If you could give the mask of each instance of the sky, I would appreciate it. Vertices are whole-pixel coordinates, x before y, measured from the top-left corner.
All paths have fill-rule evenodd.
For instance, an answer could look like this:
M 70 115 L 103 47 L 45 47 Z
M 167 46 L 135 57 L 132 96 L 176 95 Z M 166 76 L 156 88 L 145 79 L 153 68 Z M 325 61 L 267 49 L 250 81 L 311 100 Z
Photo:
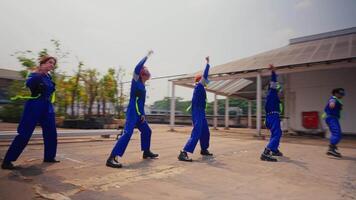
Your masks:
M 73 74 L 79 60 L 85 63 L 85 68 L 96 68 L 99 72 L 104 73 L 111 67 L 117 68 L 123 67 L 127 73 L 125 80 L 131 80 L 133 70 L 138 61 L 151 49 L 155 52 L 146 64 L 154 77 L 170 75 L 191 73 L 204 69 L 204 57 L 210 55 L 211 67 L 286 45 L 293 38 L 356 26 L 356 0 L 148 0 L 30 0 L 0 0 L 0 68 L 19 70 L 21 66 L 11 54 L 20 50 L 31 50 L 35 52 L 41 49 L 51 47 L 50 39 L 60 40 L 63 51 L 67 51 L 71 54 L 65 59 L 59 61 L 59 69 L 67 74 Z M 151 104 L 155 101 L 171 94 L 170 87 L 168 80 L 153 80 L 148 82 L 147 91 L 147 104 Z M 176 96 L 191 99 L 192 90 L 177 86 Z M 125 87 L 127 94 L 129 87 L 128 83 Z M 213 100 L 212 96 L 208 95 L 209 101 Z

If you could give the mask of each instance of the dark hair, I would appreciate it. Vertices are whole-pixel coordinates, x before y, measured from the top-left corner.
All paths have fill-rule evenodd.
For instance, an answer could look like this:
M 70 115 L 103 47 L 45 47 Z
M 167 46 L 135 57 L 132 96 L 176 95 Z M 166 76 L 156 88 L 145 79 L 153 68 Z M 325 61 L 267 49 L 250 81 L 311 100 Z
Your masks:
M 334 95 L 338 93 L 340 94 L 345 92 L 346 91 L 342 88 L 336 88 L 332 90 L 332 95 Z
M 42 56 L 44 57 L 40 57 L 39 62 L 40 65 L 43 65 L 44 64 L 51 59 L 53 59 L 55 61 L 54 65 L 56 65 L 57 61 L 58 60 L 54 57 L 50 56 Z

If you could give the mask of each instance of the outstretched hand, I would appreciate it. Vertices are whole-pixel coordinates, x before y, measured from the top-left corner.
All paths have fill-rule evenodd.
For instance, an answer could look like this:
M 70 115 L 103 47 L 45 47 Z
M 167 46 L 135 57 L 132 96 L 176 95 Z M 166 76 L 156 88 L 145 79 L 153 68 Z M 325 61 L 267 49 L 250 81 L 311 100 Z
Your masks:
M 205 59 L 207 62 L 208 64 L 210 60 L 208 55 Z
M 155 52 L 153 50 L 149 50 L 147 54 L 147 57 L 149 57 Z
M 269 70 L 274 71 L 275 71 L 275 68 L 273 64 L 269 64 Z
M 141 122 L 142 123 L 146 120 L 145 115 L 141 115 L 141 120 L 140 118 Z

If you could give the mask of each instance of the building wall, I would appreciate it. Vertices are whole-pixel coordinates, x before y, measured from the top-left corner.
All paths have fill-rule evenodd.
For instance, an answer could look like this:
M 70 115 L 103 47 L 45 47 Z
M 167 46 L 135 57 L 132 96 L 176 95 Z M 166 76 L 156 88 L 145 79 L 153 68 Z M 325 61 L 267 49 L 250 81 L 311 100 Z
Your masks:
M 328 99 L 331 95 L 331 90 L 334 88 L 341 87 L 346 90 L 346 95 L 343 100 L 344 105 L 344 109 L 342 112 L 342 116 L 340 121 L 343 132 L 348 133 L 356 134 L 356 65 L 355 68 L 350 68 L 329 70 L 297 73 L 287 75 L 286 89 L 287 95 L 286 104 L 290 118 L 289 121 L 289 127 L 294 130 L 303 131 L 308 131 L 302 127 L 302 111 L 318 111 L 321 116 L 324 108 L 327 103 Z M 326 124 L 322 121 L 322 127 L 326 129 Z
M 0 104 L 8 104 L 10 102 L 9 100 L 8 91 L 10 85 L 11 87 L 11 85 L 13 81 L 13 80 L 10 79 L 0 78 Z

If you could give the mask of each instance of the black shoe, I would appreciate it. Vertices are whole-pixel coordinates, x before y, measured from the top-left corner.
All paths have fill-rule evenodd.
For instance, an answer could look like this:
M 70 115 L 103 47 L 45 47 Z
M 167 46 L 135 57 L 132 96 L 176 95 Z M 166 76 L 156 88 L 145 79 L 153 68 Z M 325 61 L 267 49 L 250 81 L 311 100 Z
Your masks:
M 272 156 L 277 156 L 282 157 L 283 155 L 284 154 L 280 151 L 278 150 L 274 152 L 272 150 Z
M 160 155 L 156 154 L 155 154 L 149 150 L 148 151 L 144 151 L 143 154 L 143 159 L 151 158 L 152 159 L 156 158 Z
M 43 162 L 48 163 L 58 163 L 61 161 L 54 159 L 44 159 Z
M 192 162 L 192 159 L 189 158 L 187 152 L 183 151 L 180 151 L 180 153 L 178 157 L 178 160 L 182 161 L 191 162 Z
M 200 154 L 204 156 L 213 156 L 212 152 L 211 154 L 207 149 L 205 150 L 201 150 Z
M 260 158 L 262 161 L 277 162 L 277 159 L 272 156 L 271 154 L 271 150 L 267 148 L 266 147 L 263 153 L 262 153 Z
M 108 158 L 106 162 L 106 166 L 114 168 L 122 168 L 122 164 L 118 162 L 115 158 L 116 157 L 112 157 Z
M 1 166 L 2 169 L 6 169 L 11 170 L 15 169 L 15 166 L 10 162 L 3 162 Z
M 331 145 L 330 144 L 329 149 L 326 154 L 329 155 L 340 158 L 341 157 L 343 156 L 337 151 L 338 149 L 336 145 Z

